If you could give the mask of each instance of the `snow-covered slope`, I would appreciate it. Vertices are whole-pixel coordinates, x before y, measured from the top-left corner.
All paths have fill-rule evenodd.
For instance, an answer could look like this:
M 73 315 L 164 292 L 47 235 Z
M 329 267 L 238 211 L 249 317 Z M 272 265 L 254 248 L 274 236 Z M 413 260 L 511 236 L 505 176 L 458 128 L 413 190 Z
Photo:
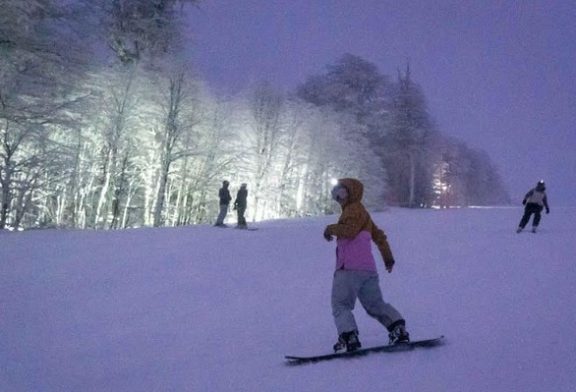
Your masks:
M 398 264 L 391 275 L 380 268 L 383 296 L 405 315 L 413 339 L 446 335 L 446 345 L 434 349 L 392 354 L 376 354 L 358 359 L 340 360 L 297 367 L 285 366 L 283 355 L 329 352 L 336 338 L 330 310 L 330 292 L 335 244 L 322 240 L 323 227 L 337 218 L 331 217 L 258 223 L 258 232 L 200 226 L 171 229 L 145 229 L 109 232 L 91 231 L 33 231 L 21 233 L 0 233 L 0 391 L 460 391 L 576 391 L 576 264 L 576 209 L 557 209 L 544 217 L 539 234 L 513 232 L 521 214 L 520 208 L 411 211 L 395 209 L 373 216 L 387 233 Z M 387 333 L 358 306 L 356 313 L 364 346 L 385 343 Z

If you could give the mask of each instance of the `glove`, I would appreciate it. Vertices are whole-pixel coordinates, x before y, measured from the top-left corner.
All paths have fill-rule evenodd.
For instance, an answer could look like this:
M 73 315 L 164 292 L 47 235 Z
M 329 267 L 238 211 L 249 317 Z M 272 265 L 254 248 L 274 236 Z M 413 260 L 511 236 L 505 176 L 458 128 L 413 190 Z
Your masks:
M 394 263 L 395 265 L 395 260 L 393 259 L 389 259 L 391 260 L 385 260 L 385 266 L 388 273 L 391 273 L 393 269 Z
M 550 213 L 550 209 L 548 207 L 546 210 L 546 214 L 549 214 Z
M 323 235 L 327 242 L 328 241 L 332 241 L 333 239 L 332 234 L 330 232 L 328 227 L 327 226 L 323 234 Z
M 523 205 L 526 205 L 526 200 L 525 198 L 522 202 Z

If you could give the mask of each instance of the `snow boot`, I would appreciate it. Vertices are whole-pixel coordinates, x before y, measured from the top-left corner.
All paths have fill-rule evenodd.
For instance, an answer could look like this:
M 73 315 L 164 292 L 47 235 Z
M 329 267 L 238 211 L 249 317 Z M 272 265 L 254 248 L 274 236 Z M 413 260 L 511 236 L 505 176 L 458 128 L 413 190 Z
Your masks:
M 516 233 L 520 233 L 523 229 L 523 227 L 518 227 L 516 231 Z
M 389 344 L 392 345 L 399 343 L 407 343 L 410 341 L 409 334 L 405 328 L 405 324 L 404 319 L 396 322 L 389 327 Z
M 356 351 L 357 349 L 361 348 L 361 344 L 358 338 L 358 330 L 354 330 L 349 332 L 345 332 L 340 335 L 337 343 L 333 347 L 335 353 L 344 349 L 348 352 Z
M 532 228 L 532 233 L 536 233 L 537 232 L 537 228 L 538 227 L 534 226 Z

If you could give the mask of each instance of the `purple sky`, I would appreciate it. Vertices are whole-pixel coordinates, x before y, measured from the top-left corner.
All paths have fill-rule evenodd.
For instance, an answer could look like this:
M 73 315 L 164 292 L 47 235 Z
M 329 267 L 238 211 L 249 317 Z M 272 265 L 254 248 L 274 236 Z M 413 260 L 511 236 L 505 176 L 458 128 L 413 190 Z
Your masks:
M 191 46 L 199 75 L 217 92 L 236 93 L 261 80 L 267 80 L 284 89 L 291 90 L 310 75 L 323 72 L 326 64 L 334 63 L 343 53 L 352 53 L 376 64 L 383 73 L 391 76 L 410 59 L 414 78 L 423 87 L 431 111 L 442 133 L 464 140 L 469 146 L 487 151 L 498 166 L 514 201 L 519 202 L 526 191 L 542 178 L 547 182 L 551 207 L 576 204 L 576 4 L 573 0 L 460 0 L 456 1 L 418 0 L 407 1 L 367 0 L 205 0 L 191 14 L 190 30 L 193 35 Z

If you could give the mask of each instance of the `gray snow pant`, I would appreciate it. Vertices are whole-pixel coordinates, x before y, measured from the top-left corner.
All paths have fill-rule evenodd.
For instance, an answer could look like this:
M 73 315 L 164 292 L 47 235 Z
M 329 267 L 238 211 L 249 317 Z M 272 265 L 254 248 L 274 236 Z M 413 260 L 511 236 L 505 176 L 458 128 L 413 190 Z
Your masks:
M 334 274 L 332 293 L 332 310 L 337 330 L 339 335 L 345 332 L 353 331 L 358 329 L 352 310 L 353 311 L 357 297 L 361 304 L 368 314 L 380 322 L 386 329 L 396 322 L 404 319 L 400 313 L 391 305 L 383 301 L 382 295 L 380 290 L 378 274 L 376 272 L 364 271 L 337 270 Z
M 222 225 L 224 222 L 224 220 L 228 212 L 229 205 L 227 204 L 221 204 L 220 206 L 220 210 L 216 223 L 216 225 Z

